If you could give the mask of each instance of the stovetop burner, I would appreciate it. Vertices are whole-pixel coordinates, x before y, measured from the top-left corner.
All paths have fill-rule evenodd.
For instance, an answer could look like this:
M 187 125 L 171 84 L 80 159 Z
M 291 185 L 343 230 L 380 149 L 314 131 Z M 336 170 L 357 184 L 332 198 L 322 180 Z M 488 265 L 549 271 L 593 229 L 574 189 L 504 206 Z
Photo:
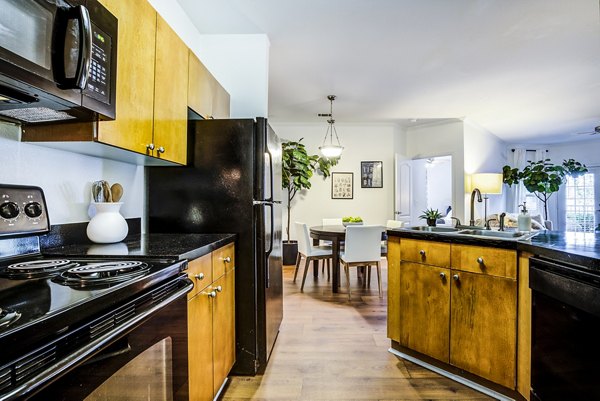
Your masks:
M 58 276 L 53 279 L 56 282 L 76 288 L 80 288 L 110 284 L 122 282 L 144 274 L 149 270 L 148 264 L 140 261 L 117 261 L 97 262 L 70 268 L 64 271 Z
M 13 279 L 20 279 L 43 278 L 52 276 L 68 268 L 73 268 L 79 266 L 79 264 L 66 259 L 45 259 L 41 260 L 34 260 L 11 264 L 4 271 L 3 275 Z
M 2 328 L 6 327 L 15 322 L 21 317 L 21 314 L 15 311 L 0 308 L 0 328 Z

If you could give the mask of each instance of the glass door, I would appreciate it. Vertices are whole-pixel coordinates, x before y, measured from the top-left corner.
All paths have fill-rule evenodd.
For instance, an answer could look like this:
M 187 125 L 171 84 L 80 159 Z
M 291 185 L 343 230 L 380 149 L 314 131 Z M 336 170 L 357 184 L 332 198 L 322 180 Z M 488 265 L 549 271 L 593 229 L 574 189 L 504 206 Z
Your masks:
M 13 0 L 5 0 L 3 4 L 2 16 L 0 18 L 0 26 L 2 31 L 0 37 L 0 58 L 49 80 L 52 80 L 52 41 L 56 6 L 48 2 Z

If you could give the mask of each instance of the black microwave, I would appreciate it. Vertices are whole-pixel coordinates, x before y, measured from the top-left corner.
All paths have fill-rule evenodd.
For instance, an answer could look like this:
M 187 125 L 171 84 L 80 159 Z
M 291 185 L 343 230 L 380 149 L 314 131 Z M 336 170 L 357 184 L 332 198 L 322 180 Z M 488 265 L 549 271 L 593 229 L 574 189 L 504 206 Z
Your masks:
M 118 24 L 117 18 L 113 15 L 96 0 L 0 0 L 0 26 L 2 30 L 0 34 L 0 118 L 18 121 L 25 124 L 42 124 L 71 121 L 90 121 L 115 119 L 117 42 Z

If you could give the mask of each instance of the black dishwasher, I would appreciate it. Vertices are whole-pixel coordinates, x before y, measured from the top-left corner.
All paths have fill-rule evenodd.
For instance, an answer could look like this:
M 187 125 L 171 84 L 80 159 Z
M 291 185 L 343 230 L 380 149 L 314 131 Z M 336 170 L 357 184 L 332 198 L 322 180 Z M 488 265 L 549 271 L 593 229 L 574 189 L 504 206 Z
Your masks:
M 600 274 L 582 266 L 573 265 L 533 256 L 530 260 L 530 286 L 532 290 L 532 360 L 531 399 L 539 401 L 568 400 L 600 400 Z

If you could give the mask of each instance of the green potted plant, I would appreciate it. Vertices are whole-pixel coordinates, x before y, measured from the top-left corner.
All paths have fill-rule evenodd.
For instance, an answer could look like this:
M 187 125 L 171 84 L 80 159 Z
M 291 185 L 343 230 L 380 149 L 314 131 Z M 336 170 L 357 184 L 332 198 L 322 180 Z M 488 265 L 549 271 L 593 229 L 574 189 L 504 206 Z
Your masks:
M 295 264 L 298 250 L 297 245 L 297 241 L 290 240 L 291 210 L 293 200 L 298 193 L 303 190 L 307 190 L 311 188 L 311 179 L 316 171 L 325 178 L 329 177 L 331 167 L 337 164 L 338 159 L 330 159 L 316 155 L 309 155 L 301 139 L 297 141 L 287 141 L 282 143 L 282 157 L 283 161 L 282 170 L 282 185 L 283 189 L 287 190 L 287 209 L 286 240 L 283 241 L 283 265 Z
M 584 174 L 588 171 L 587 167 L 583 164 L 572 159 L 564 160 L 562 164 L 558 165 L 552 164 L 549 158 L 541 161 L 529 161 L 522 171 L 517 168 L 513 168 L 507 165 L 503 166 L 503 182 L 510 186 L 522 182 L 527 190 L 532 193 L 543 203 L 544 209 L 544 219 L 548 221 L 548 212 L 547 203 L 550 197 L 555 193 L 559 191 L 561 185 L 565 183 L 567 175 L 574 176 L 578 176 Z
M 429 208 L 431 209 L 427 209 L 422 212 L 423 214 L 418 217 L 421 219 L 425 219 L 427 223 L 428 226 L 432 226 L 435 227 L 436 225 L 437 219 L 441 218 L 442 216 L 438 209 L 433 210 L 435 209 Z

